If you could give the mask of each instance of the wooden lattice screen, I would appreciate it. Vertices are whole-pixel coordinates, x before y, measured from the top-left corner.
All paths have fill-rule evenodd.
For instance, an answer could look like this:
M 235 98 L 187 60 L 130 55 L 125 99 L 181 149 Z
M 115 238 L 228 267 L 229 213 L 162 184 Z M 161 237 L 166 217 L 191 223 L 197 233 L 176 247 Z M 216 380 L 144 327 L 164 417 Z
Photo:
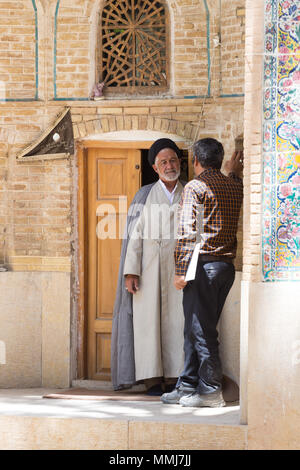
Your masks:
M 107 0 L 102 11 L 101 24 L 101 79 L 105 81 L 105 92 L 141 93 L 146 94 L 166 90 L 168 85 L 168 68 L 169 64 L 168 41 L 169 25 L 166 7 L 162 1 L 150 0 Z

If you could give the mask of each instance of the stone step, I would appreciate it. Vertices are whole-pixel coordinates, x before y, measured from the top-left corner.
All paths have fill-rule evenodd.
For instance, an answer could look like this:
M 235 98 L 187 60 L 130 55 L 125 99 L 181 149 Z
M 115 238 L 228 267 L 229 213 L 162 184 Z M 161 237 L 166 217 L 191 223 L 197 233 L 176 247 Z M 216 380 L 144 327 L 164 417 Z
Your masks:
M 204 409 L 186 408 L 175 405 L 164 405 L 159 402 L 59 399 L 44 399 L 45 394 L 62 392 L 61 390 L 45 389 L 2 389 L 0 393 L 0 445 L 2 450 L 112 450 L 116 449 L 129 450 L 242 450 L 247 448 L 247 426 L 239 424 L 239 406 L 232 406 L 216 409 Z

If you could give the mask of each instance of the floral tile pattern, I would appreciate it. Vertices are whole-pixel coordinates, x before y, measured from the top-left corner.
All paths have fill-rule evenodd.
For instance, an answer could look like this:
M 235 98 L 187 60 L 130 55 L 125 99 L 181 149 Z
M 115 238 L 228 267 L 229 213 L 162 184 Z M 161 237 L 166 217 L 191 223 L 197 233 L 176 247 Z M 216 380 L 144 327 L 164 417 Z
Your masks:
M 293 0 L 265 0 L 264 82 L 263 99 L 263 173 L 262 252 L 263 280 L 268 281 L 291 280 L 300 280 L 300 2 Z
M 277 61 L 276 57 L 272 56 L 265 56 L 264 67 L 264 87 L 272 88 L 277 86 Z
M 277 21 L 278 17 L 278 4 L 279 4 L 278 0 L 270 0 L 266 2 L 265 11 L 265 20 L 268 21 Z

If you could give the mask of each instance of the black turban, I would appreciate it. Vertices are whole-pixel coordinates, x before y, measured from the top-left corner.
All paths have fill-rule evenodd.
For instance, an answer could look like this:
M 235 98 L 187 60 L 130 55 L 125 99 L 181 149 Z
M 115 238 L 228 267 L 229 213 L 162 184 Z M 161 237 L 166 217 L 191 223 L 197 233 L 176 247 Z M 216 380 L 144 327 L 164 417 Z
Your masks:
M 171 139 L 165 138 L 161 138 L 154 142 L 150 148 L 148 152 L 148 161 L 151 167 L 155 162 L 155 159 L 158 153 L 162 150 L 166 148 L 169 148 L 175 151 L 179 159 L 183 156 L 182 155 L 181 151 L 177 146 Z

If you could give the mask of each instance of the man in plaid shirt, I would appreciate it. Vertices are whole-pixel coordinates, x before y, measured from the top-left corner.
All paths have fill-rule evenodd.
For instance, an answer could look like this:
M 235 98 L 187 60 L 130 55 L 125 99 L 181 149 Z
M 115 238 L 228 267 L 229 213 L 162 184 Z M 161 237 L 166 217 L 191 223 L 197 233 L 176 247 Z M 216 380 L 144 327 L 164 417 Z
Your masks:
M 236 237 L 238 222 L 243 196 L 243 185 L 240 175 L 242 171 L 242 152 L 234 152 L 230 160 L 224 168 L 230 173 L 226 176 L 220 171 L 224 156 L 223 145 L 214 139 L 206 138 L 195 143 L 193 149 L 193 163 L 196 178 L 186 185 L 182 195 L 178 231 L 178 238 L 175 250 L 175 277 L 174 284 L 177 289 L 183 289 L 183 304 L 185 320 L 184 335 L 184 345 L 185 361 L 184 368 L 173 391 L 162 395 L 161 399 L 163 403 L 178 403 L 184 406 L 200 407 L 204 406 L 217 407 L 225 405 L 222 393 L 222 371 L 218 348 L 218 335 L 216 327 L 226 299 L 235 278 L 235 269 L 233 263 L 236 253 L 237 242 Z M 186 282 L 186 274 L 198 238 L 201 245 L 194 279 Z M 199 216 L 201 209 L 203 221 L 200 234 Z

